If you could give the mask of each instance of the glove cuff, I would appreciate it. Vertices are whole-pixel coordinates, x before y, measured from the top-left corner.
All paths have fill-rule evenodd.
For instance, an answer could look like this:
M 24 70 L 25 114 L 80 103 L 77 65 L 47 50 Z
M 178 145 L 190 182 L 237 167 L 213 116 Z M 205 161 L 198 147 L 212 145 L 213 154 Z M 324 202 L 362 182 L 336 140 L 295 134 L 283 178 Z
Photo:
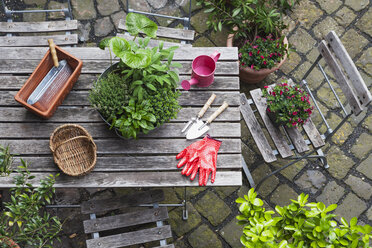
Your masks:
M 206 142 L 218 148 L 218 150 L 220 146 L 222 142 L 222 141 L 212 138 L 208 133 L 206 137 Z

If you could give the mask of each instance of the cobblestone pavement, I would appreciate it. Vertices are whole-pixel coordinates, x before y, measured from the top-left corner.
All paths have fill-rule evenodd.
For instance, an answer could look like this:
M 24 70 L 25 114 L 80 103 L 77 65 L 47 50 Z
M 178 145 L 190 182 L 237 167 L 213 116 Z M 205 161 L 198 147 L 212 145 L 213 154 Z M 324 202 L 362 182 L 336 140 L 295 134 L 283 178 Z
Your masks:
M 351 119 L 345 124 L 324 148 L 331 168 L 326 171 L 317 161 L 301 162 L 283 171 L 277 176 L 271 178 L 264 183 L 259 192 L 260 196 L 273 208 L 276 204 L 288 204 L 290 199 L 302 192 L 310 193 L 310 200 L 321 201 L 327 204 L 335 203 L 339 205 L 336 213 L 349 219 L 356 215 L 361 223 L 372 224 L 372 151 L 372 105 L 368 110 L 359 116 Z M 372 3 L 368 0 L 302 0 L 286 20 L 289 26 L 287 33 L 289 40 L 296 49 L 280 70 L 265 80 L 264 84 L 256 85 L 241 84 L 242 92 L 248 93 L 250 89 L 274 82 L 283 77 L 288 77 L 298 81 L 318 55 L 316 47 L 323 35 L 334 29 L 340 37 L 359 69 L 369 88 L 371 90 L 372 52 Z M 181 208 L 170 209 L 170 221 L 174 235 L 173 241 L 177 247 L 241 247 L 239 240 L 242 228 L 236 224 L 237 207 L 234 200 L 248 191 L 249 185 L 245 179 L 243 187 L 226 187 L 192 188 L 188 190 L 189 204 L 189 220 L 185 222 L 181 220 Z M 79 30 L 79 39 L 82 46 L 94 46 L 103 37 L 115 35 L 119 19 L 125 18 L 125 0 L 71 0 L 74 18 L 80 21 Z M 225 46 L 226 32 L 216 33 L 206 31 L 205 22 L 208 16 L 192 1 L 192 14 L 191 27 L 197 32 L 193 46 Z M 254 177 L 257 181 L 275 167 L 286 163 L 282 160 L 273 166 L 265 164 L 257 149 L 245 124 L 242 122 L 242 144 L 244 156 Z M 85 237 L 82 230 L 82 220 L 88 216 L 81 216 L 78 209 L 57 210 L 58 215 L 68 219 L 62 237 L 62 247 L 85 247 Z M 181 16 L 188 12 L 187 0 L 130 0 L 131 7 L 136 9 L 166 14 Z M 57 191 L 56 203 L 77 203 L 90 198 L 104 198 L 128 193 L 128 189 L 70 189 Z M 330 90 L 320 87 L 320 83 L 316 81 L 320 73 L 317 69 L 310 77 L 309 82 L 316 91 L 316 96 L 330 121 L 331 127 L 335 126 L 342 116 L 334 98 L 329 97 Z M 37 0 L 24 0 L 23 2 L 15 1 L 6 1 L 12 6 L 18 8 L 51 8 L 55 6 L 63 5 L 63 1 Z M 165 188 L 166 202 L 182 202 L 182 189 Z M 61 16 L 47 16 L 43 14 L 25 14 L 22 20 L 31 21 L 59 18 Z M 178 26 L 179 22 L 169 22 L 163 19 L 156 19 L 161 25 Z M 315 116 L 315 122 L 319 123 L 319 116 Z

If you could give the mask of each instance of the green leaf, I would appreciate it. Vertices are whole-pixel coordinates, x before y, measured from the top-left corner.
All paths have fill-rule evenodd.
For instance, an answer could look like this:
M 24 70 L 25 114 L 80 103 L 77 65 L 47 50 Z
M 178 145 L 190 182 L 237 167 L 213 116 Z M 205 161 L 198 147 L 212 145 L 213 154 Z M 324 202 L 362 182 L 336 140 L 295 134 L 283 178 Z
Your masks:
M 111 46 L 110 45 L 110 39 L 112 38 L 108 37 L 105 37 L 107 38 L 102 39 L 99 44 L 99 48 L 103 50 L 107 47 Z
M 331 204 L 331 205 L 327 207 L 325 211 L 326 213 L 329 212 L 330 212 L 336 209 L 337 208 L 337 204 Z
M 286 240 L 282 240 L 279 245 L 278 248 L 285 248 L 287 245 L 288 244 Z
M 241 9 L 242 8 L 238 8 L 234 10 L 232 16 L 233 17 L 234 17 L 240 13 Z
M 122 56 L 120 57 L 124 63 L 128 66 L 132 68 L 136 68 L 136 69 L 140 68 L 144 68 L 148 66 L 151 62 L 151 57 L 150 52 L 149 50 L 139 49 L 135 54 L 132 52 L 123 52 Z
M 110 48 L 117 57 L 121 58 L 125 52 L 129 50 L 130 49 L 130 45 L 129 44 L 124 38 L 118 37 L 114 37 L 110 39 L 110 43 L 109 44 Z
M 169 71 L 168 73 L 174 81 L 174 82 L 178 83 L 180 81 L 179 78 L 179 77 L 176 72 L 172 71 Z
M 150 83 L 147 83 L 146 86 L 150 89 L 154 91 L 157 91 L 154 85 Z
M 257 198 L 255 198 L 253 202 L 253 206 L 254 205 L 258 207 L 262 206 L 263 205 L 263 201 L 261 199 Z
M 342 217 L 341 220 L 341 222 L 344 226 L 349 227 L 348 223 L 344 217 Z
M 357 217 L 353 217 L 350 221 L 350 227 L 352 227 L 356 226 L 358 220 Z
M 221 33 L 222 29 L 222 22 L 220 22 L 222 21 L 218 22 L 218 29 Z
M 151 21 L 150 19 L 143 15 L 135 13 L 129 13 L 126 18 L 126 22 L 127 30 L 131 35 L 136 36 L 140 33 L 143 33 L 152 38 L 155 38 L 158 27 L 155 22 Z

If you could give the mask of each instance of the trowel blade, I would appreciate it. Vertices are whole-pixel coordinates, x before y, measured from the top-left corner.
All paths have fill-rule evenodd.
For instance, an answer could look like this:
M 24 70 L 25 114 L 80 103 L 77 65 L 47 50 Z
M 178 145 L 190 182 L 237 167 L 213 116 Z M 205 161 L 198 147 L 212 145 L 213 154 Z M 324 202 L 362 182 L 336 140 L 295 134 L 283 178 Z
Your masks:
M 200 137 L 206 133 L 210 128 L 209 125 L 205 125 L 204 127 L 199 130 L 199 128 L 203 126 L 204 122 L 203 121 L 199 121 L 190 127 L 186 135 L 186 139 L 189 140 L 195 139 Z

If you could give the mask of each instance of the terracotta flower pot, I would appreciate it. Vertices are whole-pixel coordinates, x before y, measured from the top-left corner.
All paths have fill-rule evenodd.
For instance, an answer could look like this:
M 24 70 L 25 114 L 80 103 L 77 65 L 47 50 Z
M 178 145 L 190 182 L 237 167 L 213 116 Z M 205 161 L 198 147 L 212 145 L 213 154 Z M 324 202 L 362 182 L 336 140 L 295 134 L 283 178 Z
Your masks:
M 242 81 L 247 83 L 254 84 L 259 82 L 263 80 L 271 73 L 279 69 L 281 66 L 285 61 L 287 57 L 286 53 L 283 58 L 277 65 L 277 66 L 270 69 L 262 69 L 257 71 L 248 67 L 239 67 L 239 76 L 241 80 Z M 227 47 L 233 47 L 234 34 L 229 34 L 227 38 Z M 286 37 L 285 37 L 283 41 L 284 43 L 288 45 L 288 41 Z

